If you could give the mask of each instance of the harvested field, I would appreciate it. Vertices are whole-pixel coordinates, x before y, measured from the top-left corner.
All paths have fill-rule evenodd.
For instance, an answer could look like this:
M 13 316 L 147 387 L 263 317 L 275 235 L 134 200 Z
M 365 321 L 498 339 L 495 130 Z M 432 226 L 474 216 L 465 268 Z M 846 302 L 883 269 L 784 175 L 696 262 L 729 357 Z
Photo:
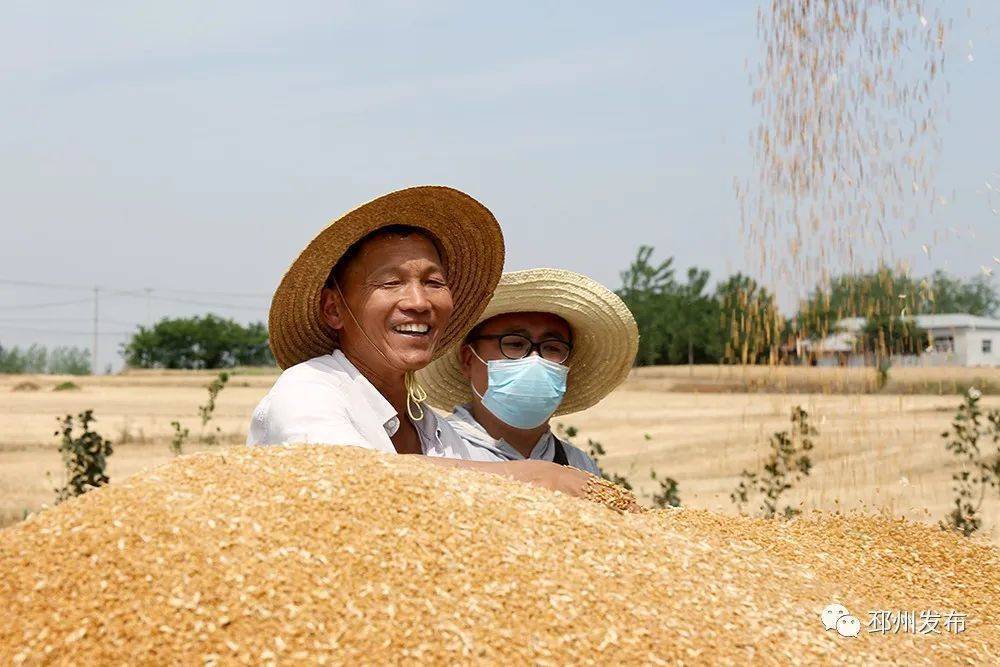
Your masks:
M 789 522 L 767 522 L 686 510 L 631 515 L 499 478 L 465 471 L 432 469 L 420 458 L 386 456 L 357 448 L 312 447 L 244 449 L 191 455 L 63 504 L 4 530 L 0 542 L 0 662 L 17 664 L 215 663 L 337 663 L 680 664 L 803 662 L 989 664 L 1000 652 L 1000 549 L 919 525 L 873 518 L 818 515 Z M 926 634 L 867 632 L 851 639 L 823 629 L 819 614 L 831 601 L 843 604 L 867 625 L 870 610 L 930 610 L 965 613 L 965 629 Z
M 748 368 L 701 366 L 692 369 L 699 391 L 676 391 L 677 383 L 691 381 L 686 367 L 639 368 L 621 388 L 587 411 L 556 420 L 580 428 L 582 444 L 590 437 L 602 442 L 607 449 L 606 468 L 629 476 L 648 500 L 653 489 L 649 469 L 678 479 L 682 501 L 689 507 L 734 513 L 729 497 L 741 470 L 758 466 L 765 453 L 768 434 L 788 427 L 789 410 L 798 403 L 809 411 L 821 433 L 812 457 L 817 466 L 792 496 L 793 505 L 829 510 L 860 508 L 935 523 L 949 511 L 952 500 L 951 475 L 956 465 L 940 439 L 961 399 L 957 395 L 801 393 L 790 388 L 812 383 L 810 372 L 832 384 L 852 377 L 864 369 Z M 109 459 L 110 476 L 114 483 L 137 471 L 169 460 L 170 421 L 179 420 L 198 436 L 197 406 L 206 400 L 206 386 L 215 373 L 178 371 L 75 378 L 81 391 L 51 392 L 64 377 L 0 375 L 0 525 L 9 524 L 50 502 L 62 468 L 53 433 L 56 416 L 93 407 L 99 431 L 114 442 L 115 453 Z M 244 442 L 250 411 L 274 380 L 273 374 L 235 374 L 219 396 L 214 419 L 225 446 Z M 1000 385 L 1000 369 L 899 369 L 900 377 L 934 378 L 941 383 L 964 382 L 975 376 Z M 741 375 L 760 383 L 786 381 L 787 393 L 707 392 L 701 390 Z M 993 496 L 984 507 L 983 535 L 1000 545 L 1000 500 Z M 28 380 L 41 386 L 37 392 L 12 392 L 13 386 Z M 986 396 L 983 407 L 1000 408 L 1000 397 Z M 188 444 L 185 451 L 204 449 L 204 445 Z

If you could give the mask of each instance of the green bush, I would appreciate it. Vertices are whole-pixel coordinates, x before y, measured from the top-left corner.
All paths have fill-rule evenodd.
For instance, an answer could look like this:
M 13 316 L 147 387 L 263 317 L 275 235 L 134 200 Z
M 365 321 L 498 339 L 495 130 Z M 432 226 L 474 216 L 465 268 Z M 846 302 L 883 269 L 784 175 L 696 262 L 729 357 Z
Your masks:
M 205 430 L 214 413 L 217 396 L 225 386 L 229 379 L 228 373 L 222 372 L 207 386 L 208 394 L 208 399 L 206 404 L 199 406 L 199 413 L 201 420 L 202 427 L 199 440 L 205 444 L 218 444 L 217 434 L 222 430 L 216 426 L 215 433 L 205 434 Z
M 174 430 L 170 445 L 171 452 L 175 455 L 179 455 L 183 454 L 183 446 L 189 435 L 189 429 L 183 428 L 179 421 L 172 421 L 171 425 Z
M 954 508 L 941 523 L 942 528 L 955 530 L 969 537 L 981 527 L 982 521 L 979 514 L 989 488 L 1000 488 L 1000 410 L 994 409 L 985 414 L 979 404 L 982 394 L 978 389 L 970 389 L 958 409 L 949 430 L 942 433 L 946 448 L 958 458 L 962 470 L 953 474 Z M 996 451 L 983 451 L 992 444 Z
M 760 509 L 764 518 L 772 518 L 778 514 L 781 496 L 812 471 L 812 463 L 809 453 L 813 448 L 813 438 L 819 432 L 809 424 L 808 413 L 799 406 L 794 406 L 791 414 L 792 430 L 776 432 L 770 438 L 771 453 L 761 472 L 742 471 L 741 481 L 730 497 L 742 509 L 754 495 L 760 495 Z M 779 512 L 786 518 L 791 518 L 801 512 L 787 505 Z
M 62 419 L 57 419 L 61 427 L 54 434 L 61 437 L 59 449 L 64 464 L 65 474 L 65 483 L 62 487 L 55 489 L 57 503 L 82 494 L 92 489 L 107 484 L 110 480 L 106 473 L 107 458 L 113 453 L 112 444 L 89 427 L 96 420 L 93 416 L 93 411 L 88 409 L 76 416 L 82 433 L 74 435 L 75 425 L 73 416 L 68 414 Z

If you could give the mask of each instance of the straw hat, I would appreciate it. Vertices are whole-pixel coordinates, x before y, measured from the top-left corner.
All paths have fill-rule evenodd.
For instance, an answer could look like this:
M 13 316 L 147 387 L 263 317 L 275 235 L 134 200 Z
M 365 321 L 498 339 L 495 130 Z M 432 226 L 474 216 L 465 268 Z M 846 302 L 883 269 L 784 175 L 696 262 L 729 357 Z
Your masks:
M 273 296 L 269 317 L 270 347 L 279 366 L 284 369 L 317 356 L 328 354 L 337 346 L 335 331 L 324 321 L 320 309 L 322 289 L 333 267 L 351 245 L 375 230 L 391 225 L 407 225 L 427 230 L 438 240 L 454 302 L 454 311 L 442 334 L 435 354 L 439 355 L 469 330 L 482 310 L 500 277 L 504 260 L 504 241 L 498 222 L 490 211 L 474 198 L 457 190 L 441 186 L 418 186 L 387 194 L 354 209 L 332 222 L 309 243 L 288 269 Z
M 573 348 L 567 364 L 570 368 L 565 396 L 554 415 L 573 413 L 594 405 L 626 379 L 638 350 L 638 329 L 632 313 L 618 296 L 592 279 L 574 272 L 556 269 L 540 268 L 507 273 L 503 275 L 491 301 L 476 321 L 476 325 L 497 315 L 521 312 L 540 312 L 556 314 L 566 320 L 571 327 Z M 456 405 L 472 401 L 470 382 L 461 373 L 458 341 L 451 349 L 416 374 L 428 395 L 428 403 L 449 411 Z

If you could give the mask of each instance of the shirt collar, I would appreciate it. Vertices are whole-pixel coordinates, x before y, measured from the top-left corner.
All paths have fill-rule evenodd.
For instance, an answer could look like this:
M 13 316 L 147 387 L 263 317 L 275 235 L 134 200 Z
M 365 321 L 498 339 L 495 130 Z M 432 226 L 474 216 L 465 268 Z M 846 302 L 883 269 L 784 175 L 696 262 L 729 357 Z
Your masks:
M 452 422 L 461 436 L 470 444 L 491 450 L 503 452 L 507 458 L 524 459 L 523 455 L 514 447 L 502 439 L 494 439 L 474 417 L 471 412 L 471 404 L 461 404 L 454 407 L 452 415 Z M 554 447 L 555 435 L 549 430 L 542 434 L 532 449 L 530 459 L 553 460 L 555 452 Z
M 388 401 L 350 361 L 340 350 L 336 349 L 332 354 L 335 362 L 341 366 L 366 400 L 382 423 L 389 437 L 395 435 L 400 426 L 399 416 L 394 408 Z M 430 439 L 441 437 L 436 416 L 429 406 L 422 404 L 424 418 L 418 421 L 413 421 L 414 425 L 420 434 L 423 443 Z
M 347 373 L 351 381 L 370 406 L 390 437 L 395 434 L 399 427 L 399 419 L 395 409 L 388 401 L 350 361 L 340 350 L 336 348 L 331 355 L 336 363 Z

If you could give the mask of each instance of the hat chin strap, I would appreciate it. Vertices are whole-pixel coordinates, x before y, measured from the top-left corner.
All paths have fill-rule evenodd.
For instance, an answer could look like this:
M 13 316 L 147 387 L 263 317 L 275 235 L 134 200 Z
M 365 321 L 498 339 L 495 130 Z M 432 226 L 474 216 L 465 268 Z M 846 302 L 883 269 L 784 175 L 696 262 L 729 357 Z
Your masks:
M 407 413 L 412 421 L 421 421 L 425 415 L 422 405 L 427 399 L 427 393 L 417 380 L 414 371 L 404 371 L 404 382 L 407 398 Z M 383 358 L 389 367 L 400 371 L 388 358 L 369 336 L 353 313 L 339 286 L 339 282 L 335 279 L 334 284 L 345 308 L 357 327 L 369 343 Z

